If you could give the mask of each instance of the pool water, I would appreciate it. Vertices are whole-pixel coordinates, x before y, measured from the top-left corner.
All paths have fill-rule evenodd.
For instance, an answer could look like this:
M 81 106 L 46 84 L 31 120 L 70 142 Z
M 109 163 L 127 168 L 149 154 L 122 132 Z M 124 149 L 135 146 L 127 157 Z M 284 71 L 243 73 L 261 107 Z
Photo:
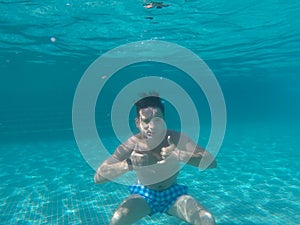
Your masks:
M 215 169 L 202 171 L 185 165 L 177 181 L 189 186 L 189 193 L 202 203 L 215 217 L 217 224 L 229 225 L 234 224 L 300 224 L 300 134 L 299 106 L 300 86 L 300 5 L 299 1 L 234 1 L 227 2 L 215 0 L 208 1 L 192 0 L 164 2 L 171 6 L 160 9 L 144 9 L 142 1 L 87 1 L 83 0 L 71 1 L 46 0 L 42 2 L 5 0 L 0 2 L 0 181 L 0 224 L 108 224 L 113 213 L 128 193 L 128 186 L 112 182 L 96 186 L 93 181 L 95 168 L 88 161 L 99 164 L 106 159 L 99 149 L 100 154 L 87 160 L 74 137 L 72 119 L 72 109 L 75 92 L 81 78 L 96 59 L 116 47 L 138 41 L 163 41 L 176 44 L 188 49 L 201 58 L 209 66 L 220 86 L 226 105 L 227 120 L 224 140 L 216 158 L 219 166 Z M 153 76 L 169 79 L 181 86 L 194 102 L 201 122 L 199 144 L 206 148 L 210 136 L 212 119 L 210 107 L 202 90 L 180 70 L 161 63 L 147 62 L 120 69 L 109 81 L 100 94 L 95 109 L 95 118 L 98 135 L 110 153 L 121 143 L 111 124 L 111 107 L 118 93 L 129 83 L 139 78 Z M 151 217 L 147 217 L 136 223 L 140 225 L 187 224 L 177 219 L 163 214 L 157 214 Z M 167 124 L 173 129 L 181 129 L 179 121 L 180 115 L 173 102 L 166 102 Z M 128 116 L 131 129 L 135 131 L 132 111 Z M 177 58 L 178 52 L 165 52 L 160 52 Z M 106 79 L 107 75 L 99 71 L 99 80 Z M 171 89 L 168 96 L 176 95 L 175 91 Z M 188 133 L 193 134 L 193 130 L 183 130 Z M 120 61 L 124 52 L 120 52 Z
M 300 192 L 299 169 L 299 163 L 295 159 L 299 158 L 298 146 L 300 141 L 287 128 L 284 135 L 277 131 L 272 126 L 257 130 L 259 123 L 252 126 L 248 125 L 242 129 L 235 127 L 229 128 L 222 148 L 217 157 L 218 168 L 201 172 L 196 168 L 189 166 L 185 166 L 180 174 L 178 182 L 189 186 L 189 193 L 202 203 L 208 209 L 213 213 L 218 224 L 297 224 L 300 218 L 299 213 L 300 208 L 299 201 Z M 127 186 L 114 183 L 109 183 L 98 185 L 93 183 L 94 170 L 89 167 L 81 155 L 72 137 L 68 140 L 59 140 L 16 143 L 9 143 L 1 145 L 1 186 L 1 215 L 0 219 L 3 224 L 108 224 L 109 220 L 117 206 L 128 194 Z M 185 224 L 177 219 L 166 215 L 157 214 L 151 217 L 146 217 L 136 224 Z M 113 137 L 109 137 L 106 141 L 112 143 L 112 148 L 119 142 Z

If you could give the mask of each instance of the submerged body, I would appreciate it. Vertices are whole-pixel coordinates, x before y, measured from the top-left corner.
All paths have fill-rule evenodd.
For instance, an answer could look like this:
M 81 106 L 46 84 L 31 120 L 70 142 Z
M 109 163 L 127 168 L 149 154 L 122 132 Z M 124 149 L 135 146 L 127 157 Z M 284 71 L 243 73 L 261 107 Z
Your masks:
M 197 167 L 200 165 L 200 160 L 210 160 L 209 168 L 216 168 L 216 162 L 212 155 L 196 144 L 187 136 L 179 132 L 166 129 L 163 112 L 160 108 L 150 106 L 138 110 L 139 116 L 136 120 L 136 124 L 141 132 L 131 137 L 125 142 L 118 146 L 113 155 L 102 163 L 97 170 L 93 180 L 97 183 L 103 183 L 114 179 L 131 170 L 135 170 L 138 180 L 138 184 L 129 187 L 131 195 L 123 201 L 112 217 L 110 225 L 123 225 L 132 224 L 145 216 L 159 212 L 169 214 L 185 221 L 191 224 L 215 224 L 213 216 L 195 199 L 187 193 L 187 186 L 177 184 L 177 179 L 180 169 L 180 162 L 184 162 Z

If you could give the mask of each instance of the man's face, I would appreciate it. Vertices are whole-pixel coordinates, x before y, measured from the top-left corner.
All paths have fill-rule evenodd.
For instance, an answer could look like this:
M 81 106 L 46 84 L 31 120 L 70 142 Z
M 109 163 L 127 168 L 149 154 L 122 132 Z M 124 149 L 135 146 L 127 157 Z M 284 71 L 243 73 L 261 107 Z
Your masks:
M 149 107 L 147 108 L 141 109 L 139 112 L 139 116 L 136 120 L 136 124 L 141 133 L 144 138 L 150 139 L 154 139 L 158 141 L 163 139 L 165 135 L 166 131 L 166 127 L 163 114 L 161 110 L 159 108 Z

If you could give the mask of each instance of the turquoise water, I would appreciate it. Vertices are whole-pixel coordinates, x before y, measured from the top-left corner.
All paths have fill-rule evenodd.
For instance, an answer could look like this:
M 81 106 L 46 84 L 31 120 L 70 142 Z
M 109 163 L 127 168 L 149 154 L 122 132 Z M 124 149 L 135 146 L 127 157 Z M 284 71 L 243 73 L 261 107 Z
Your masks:
M 116 207 L 128 193 L 126 186 L 114 183 L 99 185 L 93 183 L 93 170 L 82 156 L 74 138 L 72 124 L 72 104 L 75 91 L 81 77 L 93 61 L 106 52 L 120 45 L 143 40 L 161 40 L 178 44 L 194 52 L 205 61 L 213 72 L 222 89 L 227 108 L 227 126 L 223 144 L 217 156 L 218 169 L 201 172 L 194 168 L 185 166 L 178 181 L 189 186 L 189 192 L 213 213 L 218 224 L 299 224 L 300 198 L 299 129 L 300 63 L 300 3 L 296 1 L 229 1 L 169 1 L 170 7 L 159 9 L 144 9 L 141 1 L 45 1 L 41 2 L 27 1 L 0 1 L 0 79 L 0 167 L 0 224 L 107 224 Z M 107 148 L 113 150 L 119 142 L 112 129 L 109 115 L 111 105 L 116 95 L 127 82 L 155 71 L 155 75 L 168 77 L 180 84 L 195 101 L 201 120 L 201 137 L 198 143 L 206 147 L 211 128 L 209 108 L 204 95 L 186 76 L 163 65 L 146 64 L 130 67 L 116 75 L 102 94 L 105 100 L 96 104 L 98 132 Z M 165 215 L 156 215 L 142 220 L 136 224 L 186 224 L 176 219 Z M 167 123 L 173 128 L 179 128 L 177 110 L 168 105 Z

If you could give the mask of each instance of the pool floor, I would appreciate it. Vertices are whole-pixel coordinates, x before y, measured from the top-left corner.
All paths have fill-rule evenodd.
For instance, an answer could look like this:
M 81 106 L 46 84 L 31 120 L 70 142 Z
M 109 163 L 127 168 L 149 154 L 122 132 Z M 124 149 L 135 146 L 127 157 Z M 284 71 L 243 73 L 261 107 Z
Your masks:
M 215 217 L 218 224 L 297 224 L 300 220 L 300 196 L 299 165 L 295 160 L 300 154 L 294 150 L 299 146 L 299 141 L 293 135 L 275 135 L 264 131 L 261 135 L 249 132 L 240 132 L 238 137 L 236 132 L 228 132 L 222 148 L 217 157 L 218 168 L 201 172 L 196 168 L 185 166 L 179 177 L 178 182 L 189 186 L 189 193 L 201 202 Z M 53 140 L 36 142 L 8 143 L 0 145 L 1 156 L 0 161 L 1 170 L 0 199 L 0 224 L 108 224 L 115 209 L 128 194 L 128 187 L 113 182 L 100 185 L 93 184 L 94 170 L 85 162 L 74 140 L 70 138 L 69 140 Z M 146 217 L 138 222 L 138 225 L 187 224 L 177 219 L 163 214 L 157 214 L 151 217 Z M 111 136 L 111 143 L 116 142 Z

